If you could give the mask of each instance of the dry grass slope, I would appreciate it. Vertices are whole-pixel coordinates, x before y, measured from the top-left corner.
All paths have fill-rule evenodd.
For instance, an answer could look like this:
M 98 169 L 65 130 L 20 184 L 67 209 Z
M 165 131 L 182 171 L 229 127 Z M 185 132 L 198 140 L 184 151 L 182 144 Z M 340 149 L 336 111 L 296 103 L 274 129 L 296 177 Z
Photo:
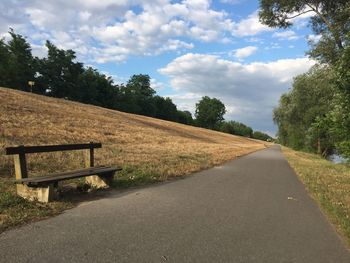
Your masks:
M 42 217 L 53 214 L 67 207 L 67 203 L 57 202 L 40 208 L 22 200 L 14 199 L 15 189 L 11 181 L 14 177 L 12 157 L 4 154 L 5 147 L 23 144 L 28 145 L 62 144 L 67 143 L 102 142 L 103 148 L 96 151 L 96 164 L 121 166 L 125 169 L 116 182 L 116 186 L 126 186 L 166 180 L 172 177 L 183 176 L 199 170 L 213 166 L 265 147 L 263 142 L 213 131 L 137 115 L 130 114 L 55 98 L 51 98 L 4 88 L 0 88 L 0 231 L 2 226 L 15 225 L 22 221 L 27 221 L 37 217 Z M 82 152 L 72 152 L 37 154 L 28 155 L 29 171 L 29 176 L 41 175 L 50 172 L 69 170 L 79 168 L 83 166 Z
M 103 143 L 103 149 L 96 152 L 97 164 L 107 164 L 137 167 L 154 174 L 162 179 L 166 179 L 170 176 L 179 176 L 229 160 L 264 147 L 262 142 L 222 133 L 142 116 L 134 115 L 78 103 L 20 92 L 13 90 L 0 88 L 0 147 L 23 144 L 28 145 L 35 145 L 65 143 L 74 143 L 94 141 Z M 30 170 L 34 173 L 59 170 L 78 167 L 81 163 L 81 157 L 75 153 L 67 157 L 65 152 L 61 159 L 51 155 L 43 157 L 42 154 L 29 159 Z M 5 177 L 12 166 L 12 159 L 5 157 L 2 150 L 0 157 L 1 174 Z M 50 164 L 43 166 L 46 161 Z M 45 162 L 42 158 L 46 158 Z

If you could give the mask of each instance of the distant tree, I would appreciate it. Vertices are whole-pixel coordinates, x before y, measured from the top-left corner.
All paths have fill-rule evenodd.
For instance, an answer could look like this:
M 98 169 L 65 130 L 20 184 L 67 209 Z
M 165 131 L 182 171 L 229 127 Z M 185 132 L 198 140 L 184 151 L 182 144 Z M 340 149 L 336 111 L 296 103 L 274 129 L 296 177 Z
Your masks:
M 65 50 L 57 48 L 56 46 L 49 41 L 46 41 L 46 46 L 48 50 L 48 54 L 47 58 L 43 58 L 40 62 L 39 70 L 40 76 L 38 80 L 42 86 L 43 84 L 49 91 L 49 95 L 52 96 L 61 98 L 65 97 L 72 100 L 77 100 L 82 96 L 79 84 L 79 80 L 80 74 L 82 74 L 84 70 L 83 68 L 83 64 L 75 61 L 76 58 L 74 50 Z
M 29 80 L 34 80 L 35 71 L 34 64 L 34 59 L 31 53 L 31 49 L 30 45 L 22 35 L 16 34 L 11 28 L 9 32 L 11 38 L 6 45 L 3 39 L 0 42 L 0 74 L 1 72 L 0 81 L 1 85 L 9 87 L 26 91 L 30 90 L 28 83 Z
M 4 40 L 5 39 L 0 39 L 0 86 L 5 87 L 11 87 L 11 73 L 9 70 L 10 52 Z
M 112 78 L 100 73 L 95 69 L 88 67 L 83 73 L 79 75 L 77 90 L 80 91 L 76 93 L 77 97 L 75 99 L 82 102 L 109 108 L 116 108 L 118 93 L 118 89 L 113 83 Z
M 235 132 L 234 125 L 234 121 L 223 121 L 220 126 L 220 131 L 225 132 L 223 133 L 236 134 Z
M 273 139 L 272 137 L 265 133 L 258 131 L 254 131 L 252 135 L 252 138 L 265 141 L 272 141 Z
M 218 130 L 220 123 L 224 120 L 223 116 L 226 112 L 224 104 L 219 100 L 214 98 L 204 97 L 196 106 L 196 123 L 194 121 L 190 112 L 178 110 L 176 106 L 170 98 L 164 98 L 156 95 L 155 91 L 150 84 L 150 76 L 142 74 L 133 75 L 126 84 L 115 85 L 112 79 L 90 67 L 84 68 L 83 63 L 76 61 L 76 53 L 72 50 L 67 50 L 61 49 L 56 46 L 50 41 L 46 41 L 46 46 L 48 50 L 47 57 L 41 58 L 33 57 L 31 51 L 30 45 L 23 36 L 17 34 L 11 29 L 9 32 L 11 39 L 7 43 L 4 39 L 0 39 L 0 86 L 10 87 L 27 91 L 31 90 L 27 82 L 33 80 L 35 83 L 33 91 L 40 94 L 82 102 L 132 113 L 140 114 L 144 115 L 192 125 L 196 124 L 200 126 Z
M 139 93 L 140 94 L 144 97 L 153 97 L 155 94 L 156 93 L 154 89 L 151 88 L 150 83 L 150 79 L 149 75 L 139 74 L 138 75 L 134 75 L 128 80 L 127 84 L 128 88 L 135 90 L 135 93 Z
M 236 135 L 248 137 L 252 137 L 253 131 L 254 130 L 250 127 L 242 123 L 235 121 L 226 121 L 222 123 L 220 127 L 220 131 Z
M 177 113 L 178 113 L 176 105 L 174 104 L 170 98 L 166 98 L 159 96 L 155 96 L 154 99 L 154 103 L 156 108 L 156 112 L 155 117 L 158 118 L 166 120 L 175 121 L 179 120 L 178 119 L 178 117 Z
M 142 110 L 142 109 L 138 103 L 138 96 L 135 96 L 136 91 L 127 86 L 123 84 L 122 84 L 118 86 L 118 97 L 116 105 L 116 109 L 126 112 L 133 113 L 141 114 Z
M 140 114 L 148 116 L 155 116 L 156 112 L 156 108 L 154 99 L 155 91 L 151 88 L 150 83 L 150 77 L 147 75 L 140 74 L 138 75 L 133 75 L 129 80 L 125 86 L 121 88 L 121 97 L 123 102 L 121 106 L 125 111 L 133 113 Z
M 286 121 L 284 125 L 279 125 L 279 140 L 295 145 L 297 143 L 300 147 L 310 143 L 316 138 L 318 152 L 327 152 L 331 145 L 335 145 L 337 151 L 343 155 L 350 158 L 350 86 L 350 75 L 349 71 L 350 63 L 350 1 L 346 0 L 339 0 L 335 1 L 327 0 L 296 0 L 292 1 L 282 0 L 260 0 L 260 18 L 261 22 L 271 27 L 287 28 L 292 25 L 292 18 L 299 16 L 305 13 L 312 12 L 313 16 L 309 18 L 312 29 L 315 34 L 320 36 L 320 40 L 316 42 L 310 42 L 310 49 L 308 53 L 311 57 L 317 59 L 320 63 L 328 65 L 328 72 L 324 73 L 333 72 L 332 80 L 327 82 L 330 86 L 332 98 L 327 100 L 328 112 L 322 115 L 317 116 L 309 127 L 307 132 L 308 136 L 303 141 L 297 133 L 306 133 L 302 131 L 297 132 L 295 122 L 290 126 Z M 288 111 L 281 108 L 283 105 L 293 109 L 288 101 L 294 103 L 294 99 L 287 95 L 282 98 L 280 105 L 275 112 L 275 118 L 280 124 L 282 120 L 288 120 Z M 293 140 L 291 135 L 293 132 L 295 135 Z M 311 111 L 305 111 L 308 115 Z M 297 121 L 300 126 L 301 121 Z
M 204 96 L 196 105 L 196 110 L 195 114 L 196 118 L 196 122 L 199 126 L 211 129 L 215 129 L 219 127 L 220 123 L 224 120 L 224 117 L 223 117 L 226 112 L 225 105 L 219 100 L 215 98 L 209 98 L 208 96 Z
M 340 60 L 335 64 L 334 68 L 335 74 L 335 78 L 334 82 L 337 88 L 333 103 L 333 107 L 332 111 L 328 114 L 328 118 L 332 121 L 332 133 L 335 138 L 335 143 L 337 150 L 342 156 L 347 157 L 350 161 L 350 93 L 350 46 L 349 44 L 350 40 L 349 38 L 348 44 L 345 49 Z M 350 31 L 348 34 L 350 38 Z
M 178 122 L 189 125 L 193 125 L 194 123 L 194 122 L 191 112 L 187 111 L 182 111 L 178 110 L 177 112 L 177 116 Z
M 333 100 L 335 87 L 332 83 L 333 73 L 329 67 L 314 66 L 310 71 L 295 78 L 293 84 L 292 90 L 288 93 L 283 95 L 280 100 L 279 106 L 275 109 L 273 114 L 274 120 L 278 127 L 278 138 L 280 142 L 295 149 L 303 149 L 326 154 L 330 153 L 334 146 L 333 137 L 330 132 L 331 128 L 331 122 L 327 115 L 333 107 Z
M 310 18 L 312 28 L 315 34 L 322 36 L 318 43 L 312 43 L 312 48 L 310 54 L 322 62 L 333 63 L 339 58 L 343 51 L 346 44 L 349 40 L 350 22 L 349 24 L 350 10 L 350 2 L 347 0 L 339 0 L 335 1 L 325 0 L 296 0 L 292 1 L 286 0 L 260 0 L 260 13 L 259 11 L 260 20 L 265 24 L 271 27 L 287 28 L 292 25 L 292 19 L 303 14 L 311 12 L 315 15 Z

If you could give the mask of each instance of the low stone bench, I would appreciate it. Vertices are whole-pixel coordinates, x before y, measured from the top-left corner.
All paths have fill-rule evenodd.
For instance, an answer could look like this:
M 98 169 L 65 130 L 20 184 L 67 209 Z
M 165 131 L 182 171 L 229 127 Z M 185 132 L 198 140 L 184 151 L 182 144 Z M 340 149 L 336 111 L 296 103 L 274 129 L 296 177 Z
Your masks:
M 114 177 L 115 172 L 120 171 L 122 168 L 107 166 L 100 166 L 94 167 L 94 149 L 103 147 L 101 143 L 95 143 L 91 142 L 87 144 L 48 145 L 42 146 L 26 146 L 10 147 L 6 148 L 6 155 L 14 155 L 14 159 L 17 194 L 22 197 L 32 200 L 36 199 L 41 202 L 49 202 L 55 198 L 56 189 L 59 181 L 67 180 L 76 178 L 85 177 L 87 183 L 96 188 L 104 188 L 109 187 Z M 55 173 L 42 176 L 28 177 L 26 158 L 26 154 L 61 151 L 70 151 L 72 150 L 86 150 L 84 156 L 86 168 L 72 171 Z

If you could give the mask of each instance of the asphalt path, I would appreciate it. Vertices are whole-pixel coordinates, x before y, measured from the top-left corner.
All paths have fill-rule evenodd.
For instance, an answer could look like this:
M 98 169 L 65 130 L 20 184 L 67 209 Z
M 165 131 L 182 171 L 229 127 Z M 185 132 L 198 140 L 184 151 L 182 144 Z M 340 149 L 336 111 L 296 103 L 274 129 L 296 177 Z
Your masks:
M 286 161 L 278 145 L 237 159 L 220 166 L 197 173 L 190 177 L 148 187 L 121 192 L 111 191 L 106 198 L 84 203 L 56 217 L 4 232 L 0 236 L 0 262 L 245 262 L 265 262 L 350 263 L 350 254 L 344 243 L 322 213 L 317 205 L 306 192 L 304 187 Z

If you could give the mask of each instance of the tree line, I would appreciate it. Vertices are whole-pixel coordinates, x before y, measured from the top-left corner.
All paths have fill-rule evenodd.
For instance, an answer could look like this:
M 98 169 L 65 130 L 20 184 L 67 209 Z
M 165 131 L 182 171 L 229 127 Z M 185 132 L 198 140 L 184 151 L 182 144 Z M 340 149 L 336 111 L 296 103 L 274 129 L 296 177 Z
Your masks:
M 270 0 L 260 0 L 260 21 L 271 27 L 286 28 L 292 26 L 291 19 L 311 11 L 315 15 L 310 18 L 310 25 L 315 35 L 320 36 L 320 40 L 316 42 L 310 42 L 310 50 L 306 53 L 318 63 L 306 73 L 298 76 L 294 79 L 291 90 L 281 96 L 278 107 L 274 109 L 273 118 L 278 127 L 278 142 L 298 150 L 306 150 L 321 154 L 325 157 L 330 154 L 336 152 L 347 158 L 350 158 L 350 2 L 346 0 L 331 1 L 323 0 L 302 0 L 292 1 Z
M 225 122 L 223 117 L 226 112 L 225 105 L 218 99 L 205 96 L 196 104 L 195 119 L 189 111 L 180 111 L 170 98 L 157 95 L 155 90 L 151 87 L 150 76 L 142 74 L 132 75 L 126 84 L 115 84 L 111 78 L 91 67 L 84 67 L 83 63 L 76 61 L 76 53 L 72 50 L 60 49 L 50 42 L 46 40 L 47 56 L 43 58 L 34 57 L 30 45 L 23 36 L 10 29 L 9 33 L 11 38 L 7 41 L 0 39 L 0 86 L 8 87 L 38 94 L 71 100 L 126 112 L 148 116 L 157 118 L 216 130 L 228 133 L 264 140 L 272 140 L 270 136 L 261 132 L 255 132 L 249 127 L 241 123 L 233 121 Z M 29 85 L 29 81 L 33 81 L 35 85 Z

